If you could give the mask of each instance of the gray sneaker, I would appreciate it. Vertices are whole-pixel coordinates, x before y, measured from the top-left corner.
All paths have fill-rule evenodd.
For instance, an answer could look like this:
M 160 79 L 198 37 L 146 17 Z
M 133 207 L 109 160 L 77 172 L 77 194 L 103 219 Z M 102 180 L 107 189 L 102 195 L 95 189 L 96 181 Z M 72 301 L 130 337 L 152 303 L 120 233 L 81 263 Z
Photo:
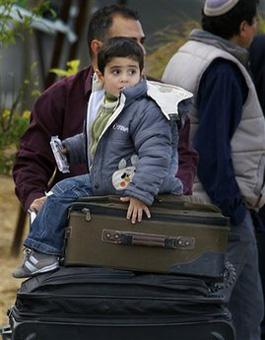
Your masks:
M 33 276 L 37 274 L 46 272 L 54 270 L 59 267 L 59 260 L 58 256 L 50 255 L 42 253 L 40 253 L 34 250 L 27 248 L 25 248 L 24 253 L 25 251 L 25 256 L 22 265 L 15 269 L 15 271 L 11 274 L 15 278 L 25 278 Z

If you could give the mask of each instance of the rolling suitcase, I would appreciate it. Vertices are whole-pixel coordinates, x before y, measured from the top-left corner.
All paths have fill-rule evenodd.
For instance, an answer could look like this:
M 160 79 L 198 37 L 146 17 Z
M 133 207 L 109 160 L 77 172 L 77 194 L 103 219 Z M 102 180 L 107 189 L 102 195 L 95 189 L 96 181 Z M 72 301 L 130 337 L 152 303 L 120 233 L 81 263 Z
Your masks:
M 217 339 L 234 340 L 234 333 L 230 318 L 230 314 L 223 304 L 222 297 L 212 290 L 210 286 L 201 279 L 176 275 L 152 274 L 102 268 L 79 267 L 71 268 L 61 267 L 58 271 L 39 275 L 24 282 L 18 292 L 15 305 L 9 310 L 10 326 L 13 340 L 56 340 L 60 339 L 97 340 L 193 340 L 212 340 Z
M 195 275 L 214 280 L 222 280 L 224 271 L 224 256 L 226 249 L 229 231 L 229 222 L 215 206 L 197 201 L 189 197 L 179 197 L 171 195 L 163 195 L 151 208 L 152 219 L 145 219 L 140 223 L 133 225 L 126 218 L 127 205 L 121 203 L 119 198 L 111 196 L 85 198 L 74 203 L 69 212 L 69 223 L 66 229 L 64 264 L 66 266 L 90 265 L 110 267 L 148 272 Z

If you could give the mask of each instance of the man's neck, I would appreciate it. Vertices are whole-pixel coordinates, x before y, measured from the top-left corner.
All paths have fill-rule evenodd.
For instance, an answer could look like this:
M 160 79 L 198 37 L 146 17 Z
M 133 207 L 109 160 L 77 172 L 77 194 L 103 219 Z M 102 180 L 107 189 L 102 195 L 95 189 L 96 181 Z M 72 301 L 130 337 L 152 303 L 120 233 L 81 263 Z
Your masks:
M 91 65 L 93 69 L 94 73 L 95 71 L 98 67 L 96 58 L 92 58 L 91 61 Z

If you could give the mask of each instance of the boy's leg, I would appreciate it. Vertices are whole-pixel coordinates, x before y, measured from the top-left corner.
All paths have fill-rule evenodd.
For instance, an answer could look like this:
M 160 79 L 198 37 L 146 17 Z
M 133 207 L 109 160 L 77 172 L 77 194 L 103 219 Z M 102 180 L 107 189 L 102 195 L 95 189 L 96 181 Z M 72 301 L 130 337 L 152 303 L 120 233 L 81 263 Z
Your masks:
M 261 284 L 258 267 L 258 257 L 256 241 L 253 224 L 249 212 L 247 215 L 243 223 L 238 226 L 232 226 L 231 238 L 229 244 L 227 255 L 228 260 L 234 265 L 237 273 L 237 279 L 234 286 L 225 290 L 225 297 L 228 302 L 229 308 L 232 314 L 233 322 L 235 327 L 237 340 L 260 340 L 260 324 L 263 317 L 263 296 Z
M 64 236 L 64 232 L 67 221 L 68 207 L 81 196 L 91 196 L 92 194 L 89 174 L 66 179 L 56 184 L 51 190 L 50 194 L 42 208 L 37 215 L 31 226 L 29 234 L 24 243 L 26 250 L 24 261 L 22 265 L 13 272 L 13 276 L 17 278 L 22 278 L 31 276 L 35 274 L 52 270 L 58 268 L 58 258 L 61 254 L 63 249 Z
M 68 209 L 72 203 L 82 196 L 91 196 L 92 194 L 89 174 L 68 178 L 59 182 L 51 189 L 50 194 L 47 199 L 41 210 L 40 210 L 31 226 L 29 234 L 24 243 L 26 247 L 33 249 L 46 254 L 57 255 L 61 255 L 63 248 L 65 226 L 67 222 Z

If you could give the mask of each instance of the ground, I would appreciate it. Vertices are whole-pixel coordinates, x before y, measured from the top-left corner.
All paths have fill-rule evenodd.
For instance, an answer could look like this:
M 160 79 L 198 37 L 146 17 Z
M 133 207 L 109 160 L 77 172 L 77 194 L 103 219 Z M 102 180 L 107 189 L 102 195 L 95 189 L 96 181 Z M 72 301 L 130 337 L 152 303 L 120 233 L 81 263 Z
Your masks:
M 8 309 L 15 301 L 16 292 L 21 283 L 21 280 L 14 279 L 11 275 L 12 270 L 18 265 L 21 260 L 21 256 L 18 258 L 11 257 L 10 250 L 19 210 L 19 204 L 14 192 L 14 185 L 11 177 L 3 176 L 0 175 L 0 219 L 1 223 L 0 232 L 0 271 L 1 275 L 0 284 L 0 326 L 9 323 L 6 314 Z

